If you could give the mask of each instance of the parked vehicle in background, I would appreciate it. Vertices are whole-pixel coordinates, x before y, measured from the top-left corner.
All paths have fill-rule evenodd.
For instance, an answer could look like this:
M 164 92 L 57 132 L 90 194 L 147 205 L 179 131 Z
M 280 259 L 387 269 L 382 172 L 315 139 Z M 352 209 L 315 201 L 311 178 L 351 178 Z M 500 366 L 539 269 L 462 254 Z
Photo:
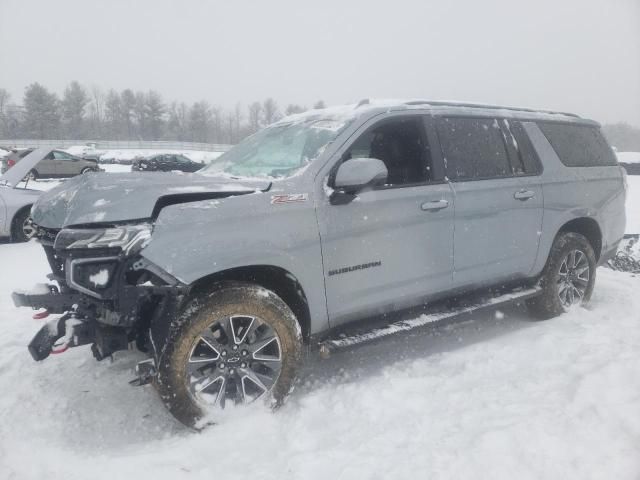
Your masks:
M 160 154 L 145 158 L 138 158 L 133 161 L 132 166 L 132 171 L 162 171 L 166 172 L 171 171 L 196 172 L 204 167 L 203 163 L 193 161 L 184 155 L 180 154 Z
M 629 175 L 640 175 L 640 152 L 617 152 L 617 156 L 619 164 L 626 170 Z
M 11 153 L 11 149 L 7 147 L 1 146 L 0 147 L 0 162 L 4 160 L 4 158 L 10 154 Z M 0 171 L 0 173 L 4 173 L 4 171 Z
M 44 150 L 38 150 L 43 157 L 29 170 L 28 175 L 30 179 L 47 178 L 66 178 L 90 172 L 96 172 L 101 170 L 98 165 L 97 160 L 93 159 L 83 159 L 61 150 L 42 149 Z M 21 152 L 14 157 L 10 156 L 8 162 L 8 168 L 12 168 L 16 164 L 20 162 L 24 154 Z
M 15 149 L 11 149 L 10 153 L 2 159 L 2 165 L 0 173 L 3 173 L 13 166 L 21 159 L 36 149 L 33 148 Z
M 28 172 L 42 157 L 48 151 L 34 151 L 22 158 L 20 163 L 7 171 L 0 178 L 0 237 L 8 237 L 15 242 L 27 241 L 32 237 L 35 231 L 30 222 L 29 216 L 32 205 L 42 193 L 41 191 L 28 189 L 26 183 L 24 187 L 18 187 Z
M 35 361 L 77 345 L 90 343 L 98 361 L 134 342 L 151 357 L 140 365 L 141 384 L 152 378 L 165 404 L 178 419 L 188 424 L 226 404 L 241 404 L 263 398 L 278 406 L 292 389 L 305 343 L 329 350 L 446 318 L 457 310 L 468 313 L 470 306 L 464 304 L 473 292 L 487 288 L 488 306 L 518 299 L 526 302 L 534 316 L 548 319 L 590 299 L 595 283 L 596 268 L 614 254 L 625 231 L 625 175 L 596 123 L 570 114 L 501 107 L 416 101 L 346 106 L 313 111 L 288 117 L 249 137 L 194 175 L 96 175 L 74 179 L 43 195 L 31 211 L 57 285 L 13 296 L 16 305 L 43 308 L 63 316 L 48 322 L 28 346 Z M 444 300 L 449 300 L 443 312 L 389 327 L 387 314 Z M 353 334 L 356 328 L 367 328 L 369 333 Z

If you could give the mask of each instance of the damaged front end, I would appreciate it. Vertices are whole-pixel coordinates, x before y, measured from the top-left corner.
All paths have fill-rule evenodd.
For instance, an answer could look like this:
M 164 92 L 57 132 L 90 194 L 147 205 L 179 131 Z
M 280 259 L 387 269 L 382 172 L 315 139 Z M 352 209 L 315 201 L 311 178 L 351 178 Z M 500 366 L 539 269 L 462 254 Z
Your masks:
M 51 283 L 38 286 L 30 292 L 14 292 L 12 296 L 15 306 L 45 310 L 36 314 L 34 318 L 43 318 L 51 314 L 61 315 L 44 325 L 30 343 L 29 350 L 35 361 L 45 360 L 50 354 L 61 353 L 71 347 L 92 343 L 92 352 L 97 360 L 102 360 L 118 350 L 126 350 L 132 341 L 142 351 L 155 354 L 154 339 L 167 334 L 163 330 L 170 323 L 162 320 L 174 314 L 189 288 L 139 254 L 151 237 L 152 225 L 144 224 L 113 225 L 102 228 L 67 228 L 60 230 L 37 227 L 37 237 L 43 246 L 52 271 L 48 276 Z

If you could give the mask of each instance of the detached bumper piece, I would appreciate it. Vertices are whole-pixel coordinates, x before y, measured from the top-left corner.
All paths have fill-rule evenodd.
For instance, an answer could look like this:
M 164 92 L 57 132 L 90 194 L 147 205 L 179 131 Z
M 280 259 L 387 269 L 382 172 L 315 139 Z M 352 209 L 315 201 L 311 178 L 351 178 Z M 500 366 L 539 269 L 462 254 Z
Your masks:
M 41 361 L 47 358 L 50 354 L 61 353 L 72 347 L 88 344 L 92 342 L 94 337 L 94 333 L 91 325 L 78 319 L 71 312 L 48 322 L 41 328 L 28 345 L 28 349 L 33 359 L 37 361 Z

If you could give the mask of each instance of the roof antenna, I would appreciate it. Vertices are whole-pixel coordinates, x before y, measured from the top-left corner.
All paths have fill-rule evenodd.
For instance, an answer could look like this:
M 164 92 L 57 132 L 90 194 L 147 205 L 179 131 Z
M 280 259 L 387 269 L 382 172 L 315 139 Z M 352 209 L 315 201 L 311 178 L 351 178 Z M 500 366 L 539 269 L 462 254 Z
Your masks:
M 370 102 L 368 98 L 364 98 L 366 99 L 362 99 L 360 102 L 359 101 L 355 108 L 357 109 L 358 108 L 364 105 L 366 105 L 370 104 Z

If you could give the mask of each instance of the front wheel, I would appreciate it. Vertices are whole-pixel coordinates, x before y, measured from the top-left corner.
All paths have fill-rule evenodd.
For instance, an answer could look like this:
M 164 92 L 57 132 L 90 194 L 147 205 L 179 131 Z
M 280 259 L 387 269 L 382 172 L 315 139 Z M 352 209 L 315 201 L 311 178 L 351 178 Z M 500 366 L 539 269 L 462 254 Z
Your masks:
M 94 168 L 88 167 L 86 167 L 81 170 L 81 174 L 86 174 L 91 172 L 95 172 L 96 170 Z
M 12 223 L 11 238 L 13 242 L 28 242 L 35 234 L 35 229 L 31 223 L 30 218 L 30 208 L 24 208 L 15 215 Z
M 205 295 L 197 297 L 187 304 L 170 330 L 164 352 L 161 357 L 155 384 L 163 400 L 173 415 L 184 424 L 192 426 L 201 418 L 231 405 L 242 405 L 262 399 L 274 407 L 281 405 L 291 390 L 301 358 L 302 338 L 298 322 L 288 306 L 274 293 L 256 285 L 244 283 L 231 283 Z
M 530 311 L 534 316 L 544 319 L 550 318 L 565 312 L 572 306 L 587 303 L 590 299 L 594 288 L 596 273 L 596 258 L 592 247 L 588 240 L 581 234 L 570 232 L 558 234 L 554 242 L 546 265 L 541 278 L 542 295 L 531 299 L 527 303 Z

